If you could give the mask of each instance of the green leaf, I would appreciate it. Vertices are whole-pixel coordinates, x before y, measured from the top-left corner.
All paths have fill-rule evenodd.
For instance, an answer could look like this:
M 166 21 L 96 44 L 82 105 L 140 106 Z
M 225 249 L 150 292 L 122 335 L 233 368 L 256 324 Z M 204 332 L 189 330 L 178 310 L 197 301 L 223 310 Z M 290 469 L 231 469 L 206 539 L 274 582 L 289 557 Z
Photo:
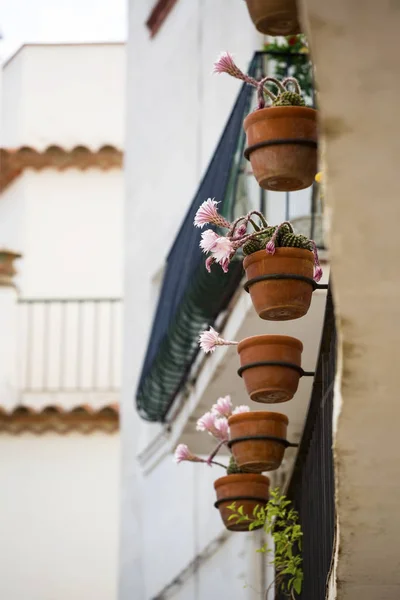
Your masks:
M 293 583 L 294 590 L 295 590 L 297 594 L 299 594 L 301 593 L 302 585 L 302 579 L 300 578 L 296 578 Z

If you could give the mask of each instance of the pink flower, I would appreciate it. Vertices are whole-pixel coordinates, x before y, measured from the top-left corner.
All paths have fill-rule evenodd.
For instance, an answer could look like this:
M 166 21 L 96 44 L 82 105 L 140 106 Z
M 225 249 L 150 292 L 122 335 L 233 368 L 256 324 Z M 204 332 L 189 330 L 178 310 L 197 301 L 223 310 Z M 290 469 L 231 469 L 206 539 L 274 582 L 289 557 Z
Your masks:
M 314 241 L 312 240 L 311 242 L 313 250 L 314 260 L 314 281 L 319 282 L 322 277 L 323 273 L 323 271 L 320 265 L 319 260 L 317 247 Z
M 228 52 L 223 52 L 218 58 L 214 65 L 213 72 L 218 74 L 222 73 L 226 73 L 247 83 L 256 87 L 257 87 L 258 83 L 254 78 L 250 77 L 242 72 L 237 66 L 234 62 L 232 55 Z
M 219 417 L 211 412 L 206 412 L 197 422 L 196 429 L 199 431 L 206 431 L 220 441 L 228 441 L 228 433 L 229 431 L 227 419 L 224 417 Z
M 224 262 L 228 261 L 228 265 L 231 255 L 236 251 L 230 239 L 225 237 L 216 237 L 219 238 L 215 242 L 213 247 L 211 251 L 216 262 L 218 262 L 222 266 Z
M 210 223 L 214 224 L 220 227 L 228 228 L 229 229 L 232 224 L 228 221 L 218 213 L 217 206 L 220 202 L 217 202 L 213 199 L 210 198 L 201 204 L 195 216 L 194 223 L 195 226 L 200 228 L 204 225 Z
M 241 405 L 234 409 L 234 410 L 232 414 L 235 415 L 235 414 L 239 414 L 247 412 L 251 411 L 250 410 L 249 406 L 245 405 Z
M 227 441 L 229 438 L 229 428 L 227 418 L 223 417 L 220 417 L 215 419 L 215 428 L 217 431 L 217 435 L 214 435 L 221 441 Z
M 210 273 L 210 267 L 213 262 L 220 264 L 225 273 L 226 271 L 227 273 L 231 257 L 235 254 L 237 247 L 229 238 L 222 236 L 218 236 L 212 229 L 208 229 L 202 233 L 201 237 L 200 246 L 204 253 L 211 252 L 212 256 L 206 262 L 206 268 Z
M 224 273 L 227 273 L 229 269 L 230 259 L 228 258 L 224 258 L 220 263 L 220 265 Z
M 321 280 L 323 273 L 323 271 L 321 267 L 320 266 L 316 266 L 314 269 L 314 279 L 317 283 L 318 282 Z
M 239 343 L 235 341 L 227 341 L 220 337 L 220 334 L 211 327 L 209 329 L 202 332 L 199 337 L 199 343 L 200 347 L 205 353 L 214 352 L 217 345 L 236 345 Z
M 227 73 L 233 75 L 237 68 L 234 62 L 232 55 L 228 52 L 222 52 L 214 64 L 214 73 Z
M 212 407 L 211 411 L 215 414 L 224 417 L 229 417 L 232 413 L 232 404 L 231 399 L 229 395 L 224 397 L 220 397 L 217 401 Z
M 275 252 L 275 245 L 276 239 L 280 230 L 282 226 L 287 225 L 292 226 L 286 221 L 285 221 L 275 228 L 274 234 L 273 235 L 270 241 L 266 244 L 266 249 L 269 254 L 274 254 Z
M 241 224 L 235 231 L 233 238 L 236 239 L 238 239 L 246 235 L 247 231 L 247 225 L 245 224 Z
M 212 256 L 211 256 L 206 259 L 205 264 L 206 269 L 210 274 L 211 270 L 211 266 L 215 261 L 214 257 Z
M 218 430 L 216 428 L 215 423 L 216 419 L 216 415 L 209 411 L 205 413 L 202 417 L 198 419 L 196 427 L 196 431 L 206 431 L 215 437 L 219 436 Z
M 219 333 L 210 326 L 210 329 L 201 333 L 199 337 L 199 341 L 200 347 L 205 353 L 214 352 L 216 346 L 220 344 L 220 340 Z
M 205 231 L 204 231 L 201 236 L 200 246 L 204 253 L 206 253 L 212 251 L 215 247 L 217 242 L 220 238 L 213 230 L 209 229 Z
M 267 252 L 270 254 L 274 254 L 275 252 L 275 244 L 273 240 L 272 239 L 267 243 L 266 248 Z
M 191 453 L 187 445 L 183 444 L 179 444 L 176 449 L 175 451 L 174 458 L 175 462 L 178 464 L 183 461 L 200 462 L 207 462 L 202 459 L 201 458 L 196 456 Z

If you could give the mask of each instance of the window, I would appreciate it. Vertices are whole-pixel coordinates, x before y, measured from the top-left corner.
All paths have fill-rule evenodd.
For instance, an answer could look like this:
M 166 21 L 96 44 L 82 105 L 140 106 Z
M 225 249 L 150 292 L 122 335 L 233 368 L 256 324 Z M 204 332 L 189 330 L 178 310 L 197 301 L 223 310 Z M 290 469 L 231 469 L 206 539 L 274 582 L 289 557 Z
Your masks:
M 178 0 L 158 0 L 155 5 L 147 21 L 146 20 L 146 25 L 150 32 L 151 37 L 154 37 L 166 19 L 173 8 L 177 1 Z

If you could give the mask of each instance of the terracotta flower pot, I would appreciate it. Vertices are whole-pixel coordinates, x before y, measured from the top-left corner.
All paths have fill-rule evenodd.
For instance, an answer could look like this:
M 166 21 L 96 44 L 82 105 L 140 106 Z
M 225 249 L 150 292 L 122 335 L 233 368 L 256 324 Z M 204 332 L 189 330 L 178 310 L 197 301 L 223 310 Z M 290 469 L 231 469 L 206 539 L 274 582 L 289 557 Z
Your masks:
M 237 442 L 231 444 L 231 449 L 236 462 L 240 468 L 257 473 L 274 470 L 280 467 L 283 458 L 285 449 L 285 445 L 277 441 L 262 439 L 256 439 L 239 441 L 239 438 L 258 436 L 271 436 L 286 440 L 288 421 L 287 416 L 281 413 L 261 411 L 253 411 L 234 415 L 229 418 L 230 440 L 234 442 L 237 438 Z
M 216 505 L 220 512 L 223 521 L 227 529 L 233 531 L 248 531 L 248 523 L 241 523 L 235 524 L 235 519 L 229 520 L 229 516 L 233 514 L 227 507 L 236 501 L 236 509 L 243 505 L 243 511 L 245 515 L 252 517 L 254 508 L 258 505 L 264 505 L 268 502 L 269 496 L 269 478 L 262 475 L 254 474 L 232 474 L 220 478 L 214 482 L 214 486 L 217 496 L 217 501 Z
M 282 35 L 283 36 L 299 34 L 301 30 L 298 20 L 296 2 L 295 0 L 246 0 L 250 16 L 257 30 L 262 33 L 274 36 Z
M 313 290 L 312 285 L 304 281 L 292 279 L 270 279 L 253 283 L 249 287 L 249 291 L 253 305 L 259 316 L 263 319 L 276 321 L 296 319 L 305 315 L 309 308 Z M 312 251 L 296 248 L 277 248 L 274 254 L 268 254 L 264 249 L 244 257 L 243 265 L 248 281 L 264 275 L 275 274 L 287 274 L 303 276 L 313 280 L 314 258 Z
M 275 191 L 293 191 L 303 189 L 312 185 L 317 169 L 317 111 L 311 108 L 298 106 L 284 106 L 282 107 L 271 107 L 255 110 L 246 117 L 243 124 L 247 137 L 247 146 L 245 154 L 250 160 L 254 175 L 262 188 Z M 256 146 L 265 142 L 274 142 L 280 140 L 300 140 L 306 144 L 288 143 Z
M 247 338 L 238 343 L 237 349 L 240 357 L 241 372 L 248 394 L 253 401 L 268 403 L 276 403 L 288 401 L 293 397 L 297 390 L 301 371 L 301 356 L 303 345 L 301 341 L 292 337 L 280 335 L 260 335 Z M 287 363 L 294 366 L 276 365 L 253 365 L 253 363 L 268 362 L 270 361 Z

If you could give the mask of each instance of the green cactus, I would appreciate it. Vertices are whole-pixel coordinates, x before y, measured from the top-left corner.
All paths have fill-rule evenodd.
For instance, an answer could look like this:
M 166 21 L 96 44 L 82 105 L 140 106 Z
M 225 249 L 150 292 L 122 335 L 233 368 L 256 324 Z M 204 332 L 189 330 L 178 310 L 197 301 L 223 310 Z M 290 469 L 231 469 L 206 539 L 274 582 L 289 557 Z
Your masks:
M 313 251 L 313 247 L 311 241 L 305 236 L 301 234 L 295 234 L 292 227 L 289 223 L 285 223 L 280 226 L 277 236 L 274 241 L 276 248 L 283 247 L 289 247 L 305 249 Z M 250 240 L 243 245 L 243 254 L 247 256 L 253 253 L 266 248 L 267 244 L 273 236 L 276 230 L 276 225 L 262 230 L 258 236 Z
M 256 238 L 251 240 L 250 240 L 243 245 L 243 254 L 246 256 L 258 251 L 262 249 L 263 247 L 261 238 Z
M 306 249 L 312 251 L 312 246 L 310 240 L 305 236 L 301 234 L 286 233 L 279 237 L 279 246 L 284 247 L 292 247 Z
M 231 456 L 227 470 L 227 475 L 242 473 L 243 472 L 238 466 L 233 456 Z
M 286 91 L 279 94 L 273 102 L 272 106 L 276 107 L 283 106 L 305 106 L 305 102 L 301 95 L 290 91 Z
M 272 237 L 275 231 L 276 226 L 272 226 L 264 229 L 261 235 L 256 238 L 250 240 L 243 245 L 243 254 L 247 256 L 255 252 L 260 250 L 265 249 L 268 242 Z

